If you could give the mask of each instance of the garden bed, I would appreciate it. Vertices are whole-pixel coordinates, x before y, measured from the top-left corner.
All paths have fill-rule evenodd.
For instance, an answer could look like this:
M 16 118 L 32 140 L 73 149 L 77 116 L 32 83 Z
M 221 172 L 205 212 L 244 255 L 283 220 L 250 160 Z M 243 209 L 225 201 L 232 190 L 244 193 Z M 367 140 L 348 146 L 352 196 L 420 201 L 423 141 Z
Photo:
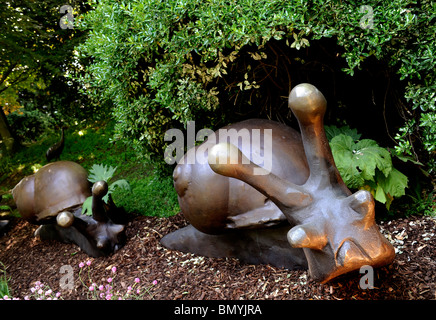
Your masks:
M 186 225 L 183 215 L 179 214 L 170 218 L 136 217 L 131 220 L 126 229 L 128 240 L 124 247 L 109 257 L 97 258 L 90 258 L 75 245 L 55 242 L 42 242 L 32 236 L 37 227 L 17 218 L 12 221 L 7 233 L 0 238 L 0 260 L 6 268 L 11 296 L 22 299 L 30 294 L 30 288 L 34 287 L 36 281 L 43 282 L 55 292 L 60 292 L 60 299 L 88 299 L 92 297 L 88 287 L 94 282 L 98 285 L 108 284 L 107 279 L 112 277 L 111 286 L 112 298 L 125 295 L 131 285 L 136 284 L 135 290 L 139 288 L 143 299 L 190 299 L 194 300 L 229 299 L 317 299 L 321 300 L 344 299 L 436 299 L 436 219 L 432 217 L 410 217 L 380 223 L 383 234 L 389 239 L 396 249 L 397 255 L 392 265 L 374 270 L 374 289 L 360 289 L 359 280 L 363 275 L 355 272 L 325 284 L 319 284 L 312 280 L 306 271 L 291 271 L 266 265 L 246 265 L 235 259 L 226 259 L 208 258 L 169 250 L 161 246 L 159 242 L 164 235 Z M 65 274 L 59 271 L 64 264 L 72 267 L 74 284 L 72 289 L 60 289 L 60 283 L 65 283 Z M 80 267 L 82 261 L 85 266 Z

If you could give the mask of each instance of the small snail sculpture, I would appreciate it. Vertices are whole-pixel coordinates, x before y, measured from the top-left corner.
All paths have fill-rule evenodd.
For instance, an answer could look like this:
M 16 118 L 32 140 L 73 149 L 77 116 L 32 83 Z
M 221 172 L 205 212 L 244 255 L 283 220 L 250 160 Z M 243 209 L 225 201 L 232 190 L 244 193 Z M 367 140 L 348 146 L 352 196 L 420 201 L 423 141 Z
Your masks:
M 40 169 L 33 175 L 23 178 L 14 188 L 12 192 L 18 211 L 24 219 L 32 223 L 41 225 L 34 234 L 43 240 L 57 240 L 68 243 L 75 243 L 86 253 L 90 256 L 95 257 L 107 255 L 119 249 L 125 242 L 124 225 L 119 222 L 124 220 L 118 208 L 110 200 L 108 205 L 102 200 L 109 190 L 106 181 L 98 181 L 91 186 L 86 170 L 77 163 L 69 161 L 57 161 L 46 165 Z M 82 204 L 90 196 L 92 196 L 92 216 L 82 215 Z

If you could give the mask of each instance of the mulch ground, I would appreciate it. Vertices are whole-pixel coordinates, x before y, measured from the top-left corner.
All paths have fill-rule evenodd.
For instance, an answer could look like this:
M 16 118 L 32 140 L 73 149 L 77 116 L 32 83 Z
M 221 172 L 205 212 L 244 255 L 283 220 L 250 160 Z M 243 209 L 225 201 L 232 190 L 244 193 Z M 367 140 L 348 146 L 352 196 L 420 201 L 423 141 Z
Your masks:
M 34 238 L 33 233 L 37 227 L 17 218 L 12 221 L 6 234 L 0 238 L 0 260 L 6 268 L 11 295 L 22 299 L 29 294 L 36 281 L 40 281 L 49 286 L 54 292 L 59 291 L 63 299 L 87 299 L 91 296 L 88 287 L 93 281 L 97 284 L 107 284 L 107 278 L 112 277 L 113 292 L 125 293 L 135 282 L 135 278 L 141 279 L 134 289 L 140 289 L 144 299 L 188 299 L 197 300 L 228 299 L 237 300 L 278 299 L 314 299 L 318 300 L 363 299 L 436 299 L 436 219 L 432 217 L 415 217 L 403 218 L 379 224 L 383 233 L 396 248 L 397 254 L 393 264 L 374 270 L 374 289 L 360 289 L 359 282 L 362 274 L 355 272 L 325 284 L 319 284 L 311 279 L 306 271 L 291 271 L 266 265 L 250 265 L 242 263 L 236 259 L 225 259 L 209 258 L 168 250 L 160 245 L 159 240 L 166 234 L 186 225 L 183 215 L 179 214 L 171 218 L 136 217 L 131 220 L 126 229 L 128 240 L 124 247 L 109 257 L 97 258 L 90 258 L 75 245 L 55 242 L 43 242 Z M 60 268 L 66 264 L 72 267 L 74 285 L 72 289 L 60 289 L 60 283 L 66 283 Z M 80 272 L 79 263 L 88 261 L 92 262 Z M 113 266 L 117 268 L 116 273 L 112 273 Z

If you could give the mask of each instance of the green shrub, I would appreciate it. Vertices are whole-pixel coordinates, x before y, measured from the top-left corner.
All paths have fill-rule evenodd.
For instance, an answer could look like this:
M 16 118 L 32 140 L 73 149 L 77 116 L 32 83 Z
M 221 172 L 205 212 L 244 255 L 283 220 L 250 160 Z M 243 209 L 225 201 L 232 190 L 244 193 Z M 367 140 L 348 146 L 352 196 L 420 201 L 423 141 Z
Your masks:
M 8 124 L 13 130 L 14 135 L 16 136 L 21 143 L 35 141 L 41 138 L 44 132 L 48 131 L 52 125 L 50 117 L 38 110 L 27 110 L 23 108 L 18 111 L 13 112 L 7 116 Z
M 276 105 L 284 104 L 291 85 L 289 66 L 304 64 L 305 49 L 321 40 L 332 38 L 341 49 L 337 52 L 327 52 L 327 55 L 340 55 L 345 64 L 338 66 L 322 66 L 324 71 L 330 68 L 339 68 L 351 76 L 371 59 L 384 62 L 397 73 L 405 87 L 404 96 L 408 103 L 401 113 L 403 124 L 396 128 L 397 152 L 431 159 L 436 140 L 435 126 L 435 72 L 435 4 L 429 0 L 378 0 L 366 1 L 364 7 L 360 1 L 246 0 L 140 0 L 134 1 L 102 0 L 94 4 L 94 9 L 79 19 L 80 27 L 89 31 L 89 38 L 78 48 L 79 56 L 92 59 L 80 81 L 94 99 L 113 104 L 113 115 L 117 122 L 116 133 L 143 154 L 159 161 L 163 161 L 164 133 L 169 128 L 184 126 L 188 120 L 195 120 L 202 126 L 214 127 L 224 125 L 233 119 L 236 113 L 254 117 L 260 114 L 264 117 L 285 117 Z M 295 54 L 292 58 L 280 52 L 285 46 Z M 276 109 L 268 109 L 260 101 L 266 101 Z M 278 82 L 278 73 L 285 74 Z M 278 94 L 273 88 L 282 88 Z M 245 109 L 239 109 L 243 103 Z

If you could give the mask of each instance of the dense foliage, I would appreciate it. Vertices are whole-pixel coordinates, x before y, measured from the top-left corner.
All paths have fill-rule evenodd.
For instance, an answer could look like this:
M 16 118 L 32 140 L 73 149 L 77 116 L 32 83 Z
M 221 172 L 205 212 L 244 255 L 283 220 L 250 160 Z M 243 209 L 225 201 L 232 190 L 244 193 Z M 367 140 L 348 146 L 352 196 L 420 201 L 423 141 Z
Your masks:
M 7 149 L 12 147 L 7 145 L 6 140 L 10 139 L 12 144 L 34 141 L 41 138 L 41 134 L 52 128 L 64 126 L 85 119 L 92 119 L 96 109 L 85 96 L 80 96 L 78 84 L 67 77 L 73 71 L 80 73 L 80 65 L 74 55 L 74 47 L 84 40 L 85 33 L 77 28 L 62 28 L 61 24 L 64 14 L 60 13 L 60 8 L 67 2 L 63 0 L 33 1 L 23 0 L 0 1 L 0 110 L 0 135 Z M 87 10 L 91 7 L 79 0 L 73 0 L 69 2 L 73 17 Z
M 184 0 L 140 0 L 134 1 L 102 0 L 94 3 L 94 10 L 85 15 L 81 22 L 82 29 L 89 30 L 89 39 L 79 47 L 80 54 L 93 59 L 80 79 L 90 95 L 113 104 L 113 114 L 117 121 L 117 133 L 145 154 L 162 156 L 164 131 L 172 127 L 181 127 L 189 120 L 196 120 L 201 126 L 218 127 L 238 118 L 258 116 L 288 121 L 287 110 L 283 109 L 289 89 L 301 80 L 309 80 L 331 92 L 339 89 L 328 87 L 326 75 L 333 74 L 333 82 L 338 80 L 338 70 L 346 80 L 375 61 L 385 66 L 388 73 L 386 88 L 372 88 L 379 111 L 383 113 L 387 133 L 398 152 L 408 154 L 423 162 L 431 159 L 435 147 L 435 70 L 435 4 L 430 1 L 393 0 L 367 1 L 363 7 L 360 1 L 207 0 L 202 1 Z M 333 120 L 340 118 L 339 114 L 345 110 L 356 111 L 350 103 L 340 110 L 341 100 L 327 99 L 332 106 L 338 105 L 337 113 L 331 116 Z M 333 58 L 331 65 L 321 60 L 305 61 L 309 53 Z M 305 77 L 304 72 L 310 75 L 309 63 L 321 65 L 317 74 Z M 403 89 L 399 95 L 390 95 L 394 85 Z M 387 123 L 396 117 L 400 119 L 389 129 Z M 388 110 L 389 100 L 396 100 Z

